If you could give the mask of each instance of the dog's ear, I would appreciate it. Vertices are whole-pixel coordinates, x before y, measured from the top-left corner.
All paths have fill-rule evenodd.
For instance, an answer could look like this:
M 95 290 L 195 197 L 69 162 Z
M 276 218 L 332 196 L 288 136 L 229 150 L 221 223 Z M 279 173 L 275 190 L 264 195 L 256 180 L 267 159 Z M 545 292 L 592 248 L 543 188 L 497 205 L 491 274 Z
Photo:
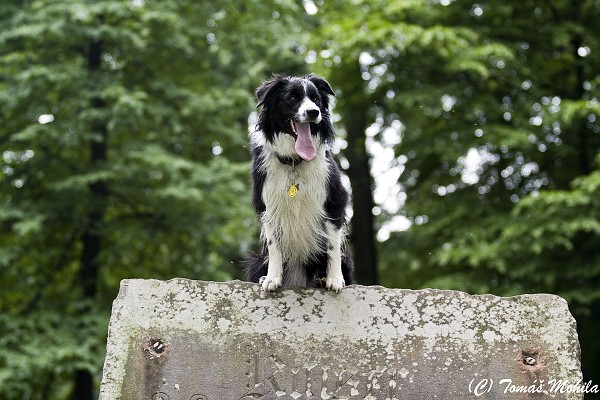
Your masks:
M 279 87 L 289 79 L 284 75 L 276 74 L 269 80 L 263 82 L 260 87 L 256 89 L 255 95 L 258 101 L 257 108 L 263 105 L 268 94 L 272 92 L 275 88 Z
M 320 92 L 330 95 L 335 96 L 335 94 L 329 83 L 324 79 L 316 75 L 312 74 L 311 74 L 307 76 L 307 79 L 311 81 L 317 88 Z

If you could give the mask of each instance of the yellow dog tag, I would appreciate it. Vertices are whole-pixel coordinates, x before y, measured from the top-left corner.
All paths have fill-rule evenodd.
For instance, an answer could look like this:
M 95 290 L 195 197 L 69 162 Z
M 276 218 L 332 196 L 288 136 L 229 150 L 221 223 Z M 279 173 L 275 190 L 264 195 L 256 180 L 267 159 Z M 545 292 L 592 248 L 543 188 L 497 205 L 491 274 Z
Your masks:
M 292 184 L 289 188 L 287 192 L 289 197 L 292 198 L 296 196 L 298 192 L 298 184 Z

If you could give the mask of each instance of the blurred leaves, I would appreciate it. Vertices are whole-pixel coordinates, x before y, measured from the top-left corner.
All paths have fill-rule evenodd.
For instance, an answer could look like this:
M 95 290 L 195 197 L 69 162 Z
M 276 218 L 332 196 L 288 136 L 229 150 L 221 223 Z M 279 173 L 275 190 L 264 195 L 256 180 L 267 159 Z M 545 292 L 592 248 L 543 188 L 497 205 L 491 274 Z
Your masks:
M 595 338 L 600 310 L 600 117 L 600 26 L 598 1 L 434 1 L 331 0 L 315 3 L 316 12 L 307 13 L 299 2 L 285 0 L 196 2 L 185 0 L 142 1 L 12 0 L 0 3 L 0 324 L 8 334 L 0 336 L 0 380 L 5 398 L 70 398 L 74 371 L 86 370 L 99 377 L 110 305 L 122 278 L 187 278 L 225 280 L 242 276 L 236 263 L 258 238 L 256 219 L 250 207 L 247 139 L 248 115 L 255 111 L 253 90 L 274 71 L 297 75 L 315 71 L 325 76 L 336 90 L 336 120 L 341 139 L 354 125 L 366 121 L 365 143 L 371 153 L 371 171 L 387 175 L 388 195 L 376 198 L 377 229 L 391 233 L 378 243 L 381 284 L 415 288 L 428 286 L 507 295 L 546 291 L 564 296 L 577 317 L 586 373 L 599 369 Z M 81 283 L 82 236 L 97 209 L 104 211 L 93 231 L 102 238 L 96 297 L 86 300 Z M 343 165 L 347 162 L 343 139 L 334 148 Z M 107 150 L 102 162 L 92 156 L 100 146 Z M 401 230 L 392 225 L 400 217 L 406 222 Z M 99 61 L 90 59 L 100 49 Z
M 70 398 L 75 371 L 86 370 L 98 378 L 102 364 L 108 315 L 121 279 L 134 277 L 167 279 L 180 276 L 196 279 L 226 280 L 242 276 L 238 262 L 258 238 L 256 218 L 250 206 L 247 143 L 248 115 L 253 111 L 252 94 L 255 87 L 272 72 L 270 63 L 256 63 L 267 55 L 277 57 L 283 65 L 296 56 L 291 37 L 280 46 L 270 38 L 275 31 L 281 39 L 287 36 L 281 24 L 265 30 L 275 7 L 283 20 L 292 20 L 288 11 L 301 11 L 293 2 L 222 2 L 214 4 L 179 1 L 150 2 L 37 0 L 29 3 L 9 2 L 0 6 L 0 197 L 0 320 L 5 332 L 0 343 L 7 351 L 0 358 L 0 382 L 4 398 Z M 81 279 L 84 239 L 89 233 L 102 238 L 95 298 L 85 297 Z M 250 17 L 238 7 L 246 8 L 254 14 L 269 9 L 262 19 Z
M 599 202 L 600 106 L 600 27 L 597 23 L 600 7 L 597 1 L 507 2 L 479 1 L 386 2 L 365 0 L 359 2 L 327 1 L 319 8 L 321 27 L 313 42 L 314 65 L 343 93 L 337 102 L 342 126 L 356 120 L 361 109 L 368 122 L 366 145 L 372 149 L 371 171 L 396 171 L 397 182 L 387 182 L 389 195 L 379 197 L 375 209 L 381 235 L 379 246 L 379 269 L 383 285 L 415 288 L 432 287 L 505 295 L 535 292 L 556 293 L 566 298 L 579 323 L 585 376 L 592 379 L 600 368 L 594 330 L 600 315 L 600 214 Z M 386 144 L 391 132 L 400 139 Z

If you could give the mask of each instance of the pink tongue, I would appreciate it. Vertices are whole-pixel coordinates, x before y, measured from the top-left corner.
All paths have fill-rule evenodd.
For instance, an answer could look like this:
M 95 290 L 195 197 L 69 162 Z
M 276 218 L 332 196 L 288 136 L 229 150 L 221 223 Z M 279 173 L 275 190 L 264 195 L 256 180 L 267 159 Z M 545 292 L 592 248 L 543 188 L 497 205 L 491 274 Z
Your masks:
M 310 128 L 310 123 L 302 123 L 294 122 L 297 136 L 295 147 L 296 153 L 303 159 L 307 161 L 313 160 L 316 156 L 317 151 L 312 139 Z

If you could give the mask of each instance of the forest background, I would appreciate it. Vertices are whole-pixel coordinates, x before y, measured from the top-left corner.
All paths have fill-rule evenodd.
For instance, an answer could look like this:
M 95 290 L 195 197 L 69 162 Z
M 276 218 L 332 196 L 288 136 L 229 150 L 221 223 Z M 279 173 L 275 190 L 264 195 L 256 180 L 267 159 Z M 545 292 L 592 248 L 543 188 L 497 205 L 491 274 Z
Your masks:
M 274 72 L 298 75 L 314 72 L 326 77 L 336 90 L 335 122 L 339 138 L 333 149 L 352 189 L 352 244 L 356 256 L 358 283 L 407 288 L 432 287 L 506 296 L 528 293 L 552 293 L 565 297 L 578 324 L 585 380 L 600 381 L 600 174 L 600 3 L 596 0 L 470 0 L 249 0 L 245 1 L 149 0 L 3 0 L 0 4 L 0 362 L 0 391 L 3 399 L 97 399 L 111 303 L 123 278 L 185 278 L 223 281 L 243 277 L 238 262 L 249 250 L 257 248 L 258 222 L 250 206 L 249 154 L 247 135 L 256 116 L 254 89 Z

